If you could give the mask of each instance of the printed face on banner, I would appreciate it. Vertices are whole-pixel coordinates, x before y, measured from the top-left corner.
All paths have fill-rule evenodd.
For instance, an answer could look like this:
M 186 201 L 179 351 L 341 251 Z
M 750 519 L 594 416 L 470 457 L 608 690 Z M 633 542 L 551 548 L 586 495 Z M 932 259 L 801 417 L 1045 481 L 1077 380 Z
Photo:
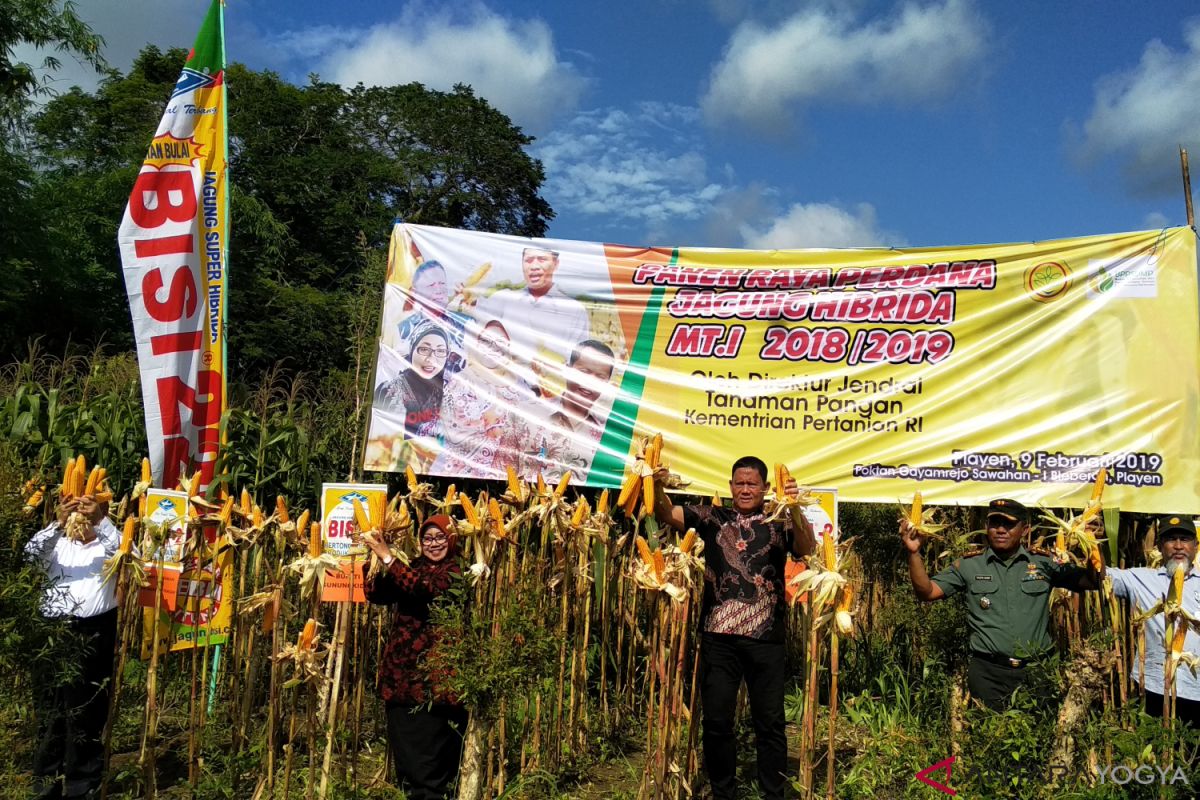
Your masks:
M 726 488 L 728 463 L 745 454 L 795 465 L 801 483 L 836 486 L 846 500 L 890 503 L 920 487 L 929 503 L 979 503 L 1004 495 L 1028 504 L 1078 505 L 1103 466 L 1109 474 L 1105 503 L 1136 511 L 1200 513 L 1200 454 L 1189 444 L 1200 440 L 1200 353 L 1194 233 L 1184 228 L 1054 241 L 950 248 L 763 251 L 635 247 L 557 240 L 541 240 L 400 224 L 394 229 L 365 469 L 499 480 L 510 465 L 526 478 L 556 479 L 569 469 L 577 483 L 616 487 L 640 436 L 663 433 L 670 466 L 702 494 Z M 444 273 L 447 299 L 442 305 L 437 285 Z

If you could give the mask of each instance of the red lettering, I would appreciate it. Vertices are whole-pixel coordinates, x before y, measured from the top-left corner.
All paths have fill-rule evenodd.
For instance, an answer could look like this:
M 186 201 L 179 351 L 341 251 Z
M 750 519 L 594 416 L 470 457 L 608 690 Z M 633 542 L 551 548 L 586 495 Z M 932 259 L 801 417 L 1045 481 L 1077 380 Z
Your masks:
M 167 436 L 180 435 L 183 431 L 179 406 L 185 406 L 191 413 L 190 424 L 196 428 L 205 428 L 217 425 L 222 411 L 221 392 L 221 374 L 214 370 L 202 370 L 197 373 L 197 388 L 193 389 L 177 376 L 159 378 L 156 382 L 159 400 L 163 434 Z
M 152 353 L 157 356 L 181 352 L 197 351 L 201 349 L 202 343 L 202 331 L 167 334 L 150 337 Z
M 167 221 L 188 222 L 195 218 L 197 209 L 195 188 L 190 170 L 147 170 L 140 173 L 130 197 L 129 210 L 133 221 L 141 228 L 151 229 L 159 227 Z
M 134 242 L 137 258 L 145 258 L 157 256 L 183 254 L 192 254 L 194 251 L 193 236 L 187 233 L 186 235 L 172 236 L 149 239 L 138 239 Z
M 174 273 L 166 300 L 161 302 L 156 295 L 164 286 L 161 270 L 157 268 L 148 271 L 144 276 L 142 282 L 143 304 L 150 316 L 160 322 L 175 322 L 185 317 L 190 317 L 195 314 L 198 302 L 194 275 L 189 267 L 181 266 Z

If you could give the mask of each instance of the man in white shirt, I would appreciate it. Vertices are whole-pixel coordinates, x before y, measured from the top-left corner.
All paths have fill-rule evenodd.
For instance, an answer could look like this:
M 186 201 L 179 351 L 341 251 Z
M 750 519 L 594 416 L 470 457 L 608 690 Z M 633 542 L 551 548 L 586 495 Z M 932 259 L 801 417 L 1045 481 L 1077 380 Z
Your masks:
M 1164 562 L 1157 568 L 1106 569 L 1116 596 L 1130 600 L 1141 611 L 1149 610 L 1167 595 L 1174 569 L 1186 570 L 1183 587 L 1183 609 L 1194 616 L 1200 616 L 1200 576 L 1192 569 L 1198 546 L 1195 522 L 1183 515 L 1167 515 L 1159 518 L 1156 540 Z M 1145 644 L 1144 675 L 1138 674 L 1135 678 L 1145 690 L 1147 714 L 1161 717 L 1163 708 L 1165 652 L 1165 616 L 1160 613 L 1147 620 L 1144 628 Z M 1176 717 L 1193 728 L 1200 727 L 1200 682 L 1187 666 L 1181 664 L 1175 673 Z M 1186 635 L 1184 649 L 1200 655 L 1200 636 L 1190 629 Z
M 102 572 L 104 562 L 118 551 L 121 535 L 106 514 L 107 506 L 85 496 L 59 505 L 56 521 L 33 536 L 24 549 L 27 558 L 45 568 L 46 579 L 41 612 L 50 619 L 64 619 L 72 632 L 80 638 L 79 658 L 66 675 L 35 675 L 39 733 L 34 770 L 41 798 L 83 797 L 96 790 L 102 778 L 103 760 L 102 734 L 107 720 L 117 624 L 117 600 L 113 581 L 103 581 Z M 71 513 L 80 513 L 88 522 L 79 541 L 65 533 Z
M 530 247 L 522 251 L 522 270 L 526 282 L 524 290 L 499 290 L 486 301 L 487 311 L 503 323 L 510 337 L 514 353 L 526 364 L 534 364 L 535 372 L 540 372 L 535 360 L 545 358 L 547 352 L 556 355 L 559 367 L 567 360 L 576 346 L 590 337 L 590 319 L 583 304 L 567 295 L 554 285 L 554 275 L 559 263 L 559 255 L 556 251 Z

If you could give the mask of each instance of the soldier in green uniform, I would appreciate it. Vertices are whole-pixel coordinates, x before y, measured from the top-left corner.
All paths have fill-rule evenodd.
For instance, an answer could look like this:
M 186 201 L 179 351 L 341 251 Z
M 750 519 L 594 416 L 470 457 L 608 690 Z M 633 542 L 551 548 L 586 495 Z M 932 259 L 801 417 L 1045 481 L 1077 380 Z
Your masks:
M 964 593 L 967 602 L 971 655 L 968 668 L 968 686 L 972 695 L 991 708 L 1002 709 L 1025 676 L 1027 664 L 1047 654 L 1054 646 L 1048 630 L 1050 588 L 1061 587 L 1076 591 L 1098 588 L 1102 578 L 1092 569 L 1057 563 L 1048 551 L 1030 550 L 1021 544 L 1029 529 L 1030 511 L 1016 500 L 998 499 L 989 503 L 987 523 L 987 547 L 965 555 L 930 579 L 921 556 L 922 537 L 906 520 L 901 523 L 900 534 L 907 553 L 910 576 L 917 598 L 931 602 Z

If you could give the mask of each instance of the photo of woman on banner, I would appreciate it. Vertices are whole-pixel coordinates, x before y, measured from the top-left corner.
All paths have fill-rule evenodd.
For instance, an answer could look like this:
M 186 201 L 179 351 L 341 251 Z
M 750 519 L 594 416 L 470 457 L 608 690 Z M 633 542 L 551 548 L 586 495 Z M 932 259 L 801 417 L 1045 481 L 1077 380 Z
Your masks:
M 557 481 L 568 469 L 577 481 L 583 481 L 587 476 L 604 430 L 605 406 L 615 363 L 612 348 L 597 340 L 589 339 L 577 344 L 567 362 L 564 391 L 553 404 L 539 403 L 539 408 L 549 412 L 544 421 L 527 422 L 523 438 L 526 448 L 521 461 L 521 473 L 527 480 L 534 480 L 539 472 L 547 481 Z
M 400 322 L 398 327 L 399 355 L 411 360 L 411 344 L 413 334 L 421 328 L 432 325 L 442 330 L 446 337 L 448 353 L 444 376 L 447 380 L 463 368 L 464 360 L 463 348 L 464 328 L 468 318 L 462 314 L 448 310 L 448 304 L 450 299 L 449 280 L 445 267 L 438 260 L 427 260 L 418 266 L 413 275 L 405 306 L 411 306 L 411 313 Z
M 410 337 L 410 366 L 397 377 L 378 386 L 375 392 L 374 404 L 375 420 L 372 426 L 371 439 L 387 434 L 386 428 L 403 432 L 403 440 L 412 447 L 414 458 L 407 460 L 417 471 L 425 471 L 437 451 L 441 434 L 441 411 L 445 386 L 444 372 L 450 353 L 449 339 L 442 327 L 433 323 L 428 323 L 415 329 Z
M 504 479 L 507 465 L 516 465 L 522 439 L 519 410 L 528 406 L 532 396 L 513 370 L 509 335 L 503 323 L 494 318 L 469 323 L 467 327 L 467 361 L 464 369 L 450 379 L 446 386 L 442 406 L 443 449 L 434 462 L 430 472 L 441 475 L 460 475 L 486 479 Z

